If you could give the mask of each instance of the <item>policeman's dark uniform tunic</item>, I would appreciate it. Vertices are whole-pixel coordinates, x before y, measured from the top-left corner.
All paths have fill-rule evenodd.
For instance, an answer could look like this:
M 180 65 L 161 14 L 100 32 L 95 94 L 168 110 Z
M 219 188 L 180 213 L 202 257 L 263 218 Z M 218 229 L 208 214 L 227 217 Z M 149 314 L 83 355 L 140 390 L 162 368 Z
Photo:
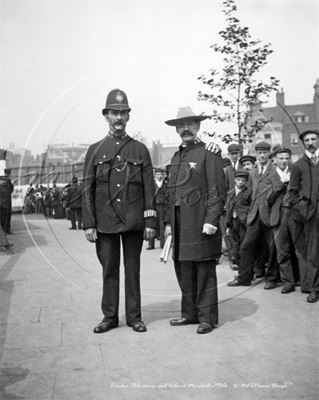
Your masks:
M 173 244 L 173 256 L 176 275 L 182 294 L 181 314 L 183 318 L 195 321 L 206 322 L 213 325 L 218 323 L 218 305 L 216 267 L 216 259 L 221 253 L 221 233 L 219 227 L 219 219 L 224 207 L 226 196 L 225 183 L 221 157 L 206 150 L 203 142 L 197 138 L 193 142 L 184 147 L 180 146 L 179 151 L 174 154 L 171 162 L 168 186 L 168 213 L 166 219 L 172 226 Z M 202 233 L 204 223 L 209 223 L 219 228 L 213 236 Z
M 125 133 L 119 138 L 109 133 L 104 139 L 90 146 L 85 159 L 84 172 L 82 208 L 83 218 L 83 229 L 96 228 L 98 238 L 96 242 L 97 255 L 103 268 L 103 284 L 102 311 L 104 315 L 104 320 L 118 322 L 119 290 L 120 237 L 122 241 L 125 273 L 125 299 L 126 321 L 129 325 L 141 319 L 140 274 L 140 254 L 143 242 L 143 232 L 145 227 L 156 228 L 156 213 L 154 209 L 154 190 L 153 171 L 149 152 L 144 144 L 133 139 Z

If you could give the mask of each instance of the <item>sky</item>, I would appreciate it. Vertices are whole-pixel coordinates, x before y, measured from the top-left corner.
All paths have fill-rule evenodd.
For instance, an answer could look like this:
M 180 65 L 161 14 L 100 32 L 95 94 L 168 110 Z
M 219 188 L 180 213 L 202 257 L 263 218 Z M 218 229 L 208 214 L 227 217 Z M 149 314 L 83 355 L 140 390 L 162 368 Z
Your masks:
M 57 143 L 76 144 L 97 142 L 107 133 L 107 125 L 101 113 L 108 92 L 116 87 L 126 91 L 132 111 L 126 131 L 133 136 L 139 133 L 146 138 L 149 145 L 159 140 L 163 143 L 178 143 L 178 138 L 174 128 L 164 125 L 164 121 L 175 117 L 179 107 L 189 105 L 198 113 L 211 111 L 209 104 L 197 101 L 197 91 L 205 89 L 197 78 L 211 68 L 220 65 L 220 56 L 210 49 L 211 44 L 221 41 L 217 33 L 225 27 L 221 0 L 171 1 L 81 1 L 71 0 L 57 1 L 0 0 L 1 27 L 0 122 L 0 147 L 7 148 L 13 142 L 16 148 L 27 147 L 35 154 L 42 152 L 50 144 Z M 312 103 L 315 82 L 319 75 L 319 0 L 237 0 L 238 16 L 242 24 L 248 26 L 252 37 L 260 39 L 265 43 L 270 42 L 274 51 L 262 73 L 262 77 L 276 76 L 284 89 L 286 104 Z M 207 120 L 202 123 L 202 130 L 224 133 L 225 127 L 215 126 L 213 121 Z M 273 95 L 269 105 L 275 104 Z

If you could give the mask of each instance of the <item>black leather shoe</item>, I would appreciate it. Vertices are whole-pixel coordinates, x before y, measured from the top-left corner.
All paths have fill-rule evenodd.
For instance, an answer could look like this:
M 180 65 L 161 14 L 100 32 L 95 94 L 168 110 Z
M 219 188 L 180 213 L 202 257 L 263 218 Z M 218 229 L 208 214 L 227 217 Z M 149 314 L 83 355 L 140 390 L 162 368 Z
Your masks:
M 205 322 L 203 322 L 199 324 L 197 331 L 198 334 L 206 334 L 211 332 L 214 328 L 212 325 Z
M 151 250 L 155 248 L 154 246 L 150 246 L 145 249 L 147 250 Z
M 307 302 L 312 303 L 316 303 L 314 302 L 318 301 L 319 297 L 319 293 L 316 289 L 312 289 L 310 293 L 307 297 Z
M 76 228 L 75 227 L 71 227 L 71 228 L 68 229 L 70 230 L 76 230 Z
M 170 325 L 173 326 L 179 326 L 193 324 L 198 324 L 199 321 L 197 320 L 193 320 L 185 318 L 176 318 L 171 320 L 170 321 Z
M 245 282 L 239 281 L 236 277 L 234 280 L 227 283 L 227 286 L 231 287 L 244 286 L 251 286 L 251 283 L 249 282 Z
M 265 276 L 265 272 L 263 271 L 259 271 L 261 272 L 257 272 L 256 271 L 255 276 L 257 279 L 262 278 Z
M 309 289 L 301 289 L 301 293 L 307 294 L 311 293 L 311 290 Z
M 265 283 L 264 289 L 266 290 L 270 290 L 275 288 L 276 287 L 276 283 L 268 281 L 268 282 Z
M 132 327 L 133 331 L 138 332 L 146 332 L 147 330 L 147 329 L 143 321 L 136 321 L 136 322 L 129 324 L 127 325 L 131 327 Z
M 282 294 L 287 294 L 294 291 L 295 290 L 294 286 L 283 286 L 283 287 L 281 291 Z
M 94 326 L 93 332 L 96 333 L 104 333 L 114 328 L 118 327 L 118 323 L 111 321 L 106 321 L 102 320 L 95 328 Z

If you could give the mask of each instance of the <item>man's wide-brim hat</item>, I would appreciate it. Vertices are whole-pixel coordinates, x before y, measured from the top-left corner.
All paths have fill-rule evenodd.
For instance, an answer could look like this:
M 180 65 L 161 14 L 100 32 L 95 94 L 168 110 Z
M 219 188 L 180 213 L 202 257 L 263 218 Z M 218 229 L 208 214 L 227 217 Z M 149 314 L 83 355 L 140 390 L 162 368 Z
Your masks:
M 107 96 L 105 108 L 101 111 L 104 116 L 108 110 L 126 111 L 131 111 L 131 108 L 129 107 L 127 95 L 126 96 L 125 92 L 119 89 L 113 89 Z
M 202 115 L 196 115 L 193 111 L 189 106 L 187 106 L 179 108 L 176 118 L 174 119 L 169 120 L 165 121 L 166 124 L 170 126 L 176 126 L 184 122 L 191 121 L 202 121 L 208 118 L 208 116 Z

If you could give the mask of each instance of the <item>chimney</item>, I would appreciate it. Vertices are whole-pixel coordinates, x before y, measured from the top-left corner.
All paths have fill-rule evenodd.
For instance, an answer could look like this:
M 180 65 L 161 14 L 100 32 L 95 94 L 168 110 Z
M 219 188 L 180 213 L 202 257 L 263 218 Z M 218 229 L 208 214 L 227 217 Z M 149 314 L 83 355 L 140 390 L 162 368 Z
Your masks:
M 277 90 L 276 99 L 277 103 L 279 103 L 283 106 L 285 105 L 284 92 L 283 88 L 282 87 L 280 92 L 278 91 Z
M 316 121 L 319 121 L 319 80 L 318 77 L 314 86 L 314 96 L 313 100 L 315 112 L 315 115 Z

